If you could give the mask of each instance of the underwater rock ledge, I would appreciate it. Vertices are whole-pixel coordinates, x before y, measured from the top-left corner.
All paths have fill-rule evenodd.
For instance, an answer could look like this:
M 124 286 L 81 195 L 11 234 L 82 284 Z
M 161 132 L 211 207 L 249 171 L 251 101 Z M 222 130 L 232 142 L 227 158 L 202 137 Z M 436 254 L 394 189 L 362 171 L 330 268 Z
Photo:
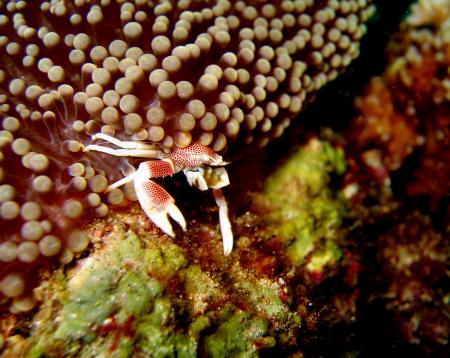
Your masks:
M 343 151 L 317 139 L 311 139 L 308 144 L 298 150 L 266 183 L 264 192 L 254 194 L 253 210 L 236 218 L 233 223 L 236 231 L 236 248 L 228 259 L 222 256 L 221 239 L 211 219 L 199 217 L 187 233 L 174 240 L 151 229 L 139 209 L 111 214 L 107 219 L 98 220 L 86 229 L 93 240 L 91 252 L 69 268 L 60 268 L 45 279 L 36 292 L 43 303 L 30 322 L 17 320 L 17 326 L 11 325 L 10 332 L 24 332 L 7 337 L 3 356 L 14 355 L 35 357 L 46 356 L 135 356 L 141 354 L 155 356 L 190 356 L 203 355 L 219 357 L 240 354 L 254 356 L 271 348 L 292 349 L 297 345 L 297 335 L 303 324 L 312 325 L 316 318 L 308 313 L 308 297 L 297 284 L 301 274 L 309 281 L 312 289 L 324 280 L 336 276 L 344 250 L 340 245 L 343 235 L 341 216 L 345 213 L 344 199 L 336 197 L 329 188 L 331 173 L 341 173 L 345 167 Z M 283 205 L 275 204 L 287 181 L 299 189 L 283 199 Z M 283 226 L 286 214 L 296 218 Z

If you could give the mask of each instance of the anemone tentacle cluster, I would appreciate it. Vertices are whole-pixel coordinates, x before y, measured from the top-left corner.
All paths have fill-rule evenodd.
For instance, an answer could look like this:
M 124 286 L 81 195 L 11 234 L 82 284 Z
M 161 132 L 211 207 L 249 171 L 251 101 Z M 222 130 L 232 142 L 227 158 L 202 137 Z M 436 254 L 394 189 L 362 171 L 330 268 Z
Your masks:
M 33 307 L 31 272 L 55 258 L 64 263 L 71 262 L 74 253 L 84 251 L 90 240 L 78 227 L 82 218 L 106 216 L 110 206 L 120 206 L 136 199 L 131 186 L 103 193 L 108 184 L 121 177 L 121 160 L 99 153 L 85 153 L 82 149 L 93 133 L 99 132 L 124 140 L 148 141 L 170 151 L 173 146 L 182 148 L 197 142 L 218 152 L 252 146 L 263 146 L 272 138 L 279 137 L 316 91 L 339 74 L 358 55 L 360 39 L 366 30 L 365 23 L 374 10 L 370 0 L 218 1 L 77 0 L 27 1 L 0 1 L 0 304 L 10 305 L 11 311 L 26 311 Z

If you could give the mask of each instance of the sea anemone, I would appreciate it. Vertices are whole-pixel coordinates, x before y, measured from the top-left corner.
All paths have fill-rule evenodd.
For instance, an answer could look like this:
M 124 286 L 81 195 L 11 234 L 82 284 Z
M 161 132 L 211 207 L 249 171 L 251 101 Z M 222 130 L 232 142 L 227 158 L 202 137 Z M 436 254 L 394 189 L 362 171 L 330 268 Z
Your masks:
M 137 199 L 131 185 L 104 193 L 108 185 L 122 176 L 121 169 L 127 171 L 127 162 L 101 153 L 85 153 L 82 147 L 90 142 L 90 135 L 99 132 L 124 140 L 148 141 L 167 150 L 174 146 L 183 148 L 195 141 L 221 154 L 228 150 L 238 153 L 244 149 L 260 147 L 282 134 L 296 115 L 321 87 L 335 78 L 359 54 L 359 41 L 366 30 L 365 23 L 374 10 L 370 0 L 330 1 L 301 0 L 272 2 L 262 1 L 129 1 L 25 1 L 0 1 L 0 111 L 1 117 L 0 144 L 0 300 L 14 312 L 30 310 L 35 303 L 30 291 L 37 267 L 53 262 L 55 257 L 65 264 L 89 245 L 89 237 L 80 229 L 81 219 L 106 216 L 110 207 L 121 206 Z

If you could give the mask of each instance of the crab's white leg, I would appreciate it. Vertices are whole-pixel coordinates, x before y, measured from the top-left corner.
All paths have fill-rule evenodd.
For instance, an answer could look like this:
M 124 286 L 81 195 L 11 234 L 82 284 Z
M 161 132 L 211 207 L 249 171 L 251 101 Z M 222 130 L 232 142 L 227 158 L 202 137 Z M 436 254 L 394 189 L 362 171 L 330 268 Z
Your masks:
M 115 182 L 107 187 L 104 192 L 107 193 L 113 190 L 134 180 L 136 173 L 137 172 L 134 172 L 129 175 Z
M 101 139 L 113 144 L 121 148 L 126 149 L 150 149 L 155 150 L 159 148 L 157 146 L 146 143 L 139 142 L 135 141 L 123 141 L 116 138 L 112 136 L 102 133 L 99 133 L 92 135 L 91 138 L 93 140 Z
M 85 147 L 83 151 L 95 151 L 104 153 L 120 157 L 129 157 L 150 158 L 161 158 L 161 150 L 153 149 L 116 149 L 99 145 L 94 145 L 90 144 Z
M 169 221 L 168 215 L 179 224 L 184 232 L 186 229 L 186 222 L 181 212 L 175 204 L 175 200 L 171 197 L 169 193 L 159 185 L 149 178 L 162 177 L 175 173 L 173 163 L 169 160 L 161 160 L 159 161 L 149 161 L 141 163 L 134 177 L 134 185 L 138 200 L 145 213 L 154 224 L 171 237 L 174 237 L 173 228 Z
M 233 234 L 231 225 L 228 214 L 228 207 L 227 202 L 225 198 L 221 189 L 213 189 L 213 194 L 217 205 L 219 209 L 219 218 L 221 234 L 223 242 L 223 247 L 224 255 L 227 256 L 231 253 L 233 246 Z

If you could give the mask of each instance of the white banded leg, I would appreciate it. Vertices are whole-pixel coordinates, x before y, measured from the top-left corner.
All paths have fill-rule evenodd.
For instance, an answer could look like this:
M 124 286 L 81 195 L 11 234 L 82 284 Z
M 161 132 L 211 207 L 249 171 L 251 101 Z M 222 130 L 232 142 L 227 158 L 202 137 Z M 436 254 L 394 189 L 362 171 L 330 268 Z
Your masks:
M 119 157 L 131 157 L 157 159 L 161 158 L 161 149 L 156 150 L 150 149 L 116 149 L 99 145 L 90 144 L 85 147 L 83 151 L 95 151 L 100 152 Z
M 135 141 L 123 141 L 116 138 L 107 134 L 102 133 L 98 133 L 91 136 L 92 140 L 94 140 L 101 139 L 113 144 L 121 148 L 128 149 L 150 149 L 154 150 L 159 149 L 157 146 L 146 143 Z
M 107 193 L 113 190 L 130 182 L 134 180 L 136 174 L 134 172 L 129 175 L 113 183 L 106 188 L 104 192 Z
M 115 156 L 122 157 L 134 157 L 145 158 L 160 159 L 162 156 L 162 149 L 154 145 L 149 144 L 140 142 L 128 141 L 123 141 L 106 134 L 102 133 L 98 133 L 92 136 L 92 140 L 101 139 L 113 144 L 121 149 L 117 149 L 108 147 L 101 145 L 90 144 L 84 147 L 84 151 L 95 151 L 104 153 Z
M 221 234 L 223 242 L 223 247 L 224 255 L 227 256 L 231 253 L 233 246 L 233 235 L 231 223 L 229 219 L 227 202 L 225 198 L 221 189 L 213 189 L 214 198 L 219 209 L 219 219 Z

